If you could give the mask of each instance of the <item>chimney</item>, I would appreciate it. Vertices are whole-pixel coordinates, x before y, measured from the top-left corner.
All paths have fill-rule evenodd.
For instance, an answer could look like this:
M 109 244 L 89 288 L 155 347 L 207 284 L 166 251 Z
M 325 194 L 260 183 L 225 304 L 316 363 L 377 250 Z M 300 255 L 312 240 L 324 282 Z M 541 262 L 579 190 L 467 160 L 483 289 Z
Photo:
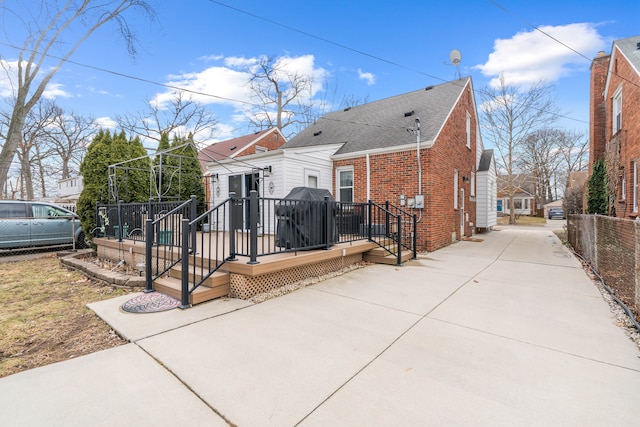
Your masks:
M 606 103 L 604 93 L 609 64 L 611 56 L 602 51 L 600 51 L 592 62 L 591 66 L 590 87 L 590 156 L 589 160 L 590 168 L 597 159 L 604 157 L 606 142 L 606 136 L 605 132 L 606 124 Z

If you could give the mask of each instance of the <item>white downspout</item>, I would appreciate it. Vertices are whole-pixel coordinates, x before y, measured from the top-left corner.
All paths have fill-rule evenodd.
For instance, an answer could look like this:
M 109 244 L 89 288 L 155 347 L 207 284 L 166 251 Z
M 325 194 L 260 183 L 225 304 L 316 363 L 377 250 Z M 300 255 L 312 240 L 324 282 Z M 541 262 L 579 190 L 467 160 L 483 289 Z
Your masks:
M 418 195 L 422 195 L 422 173 L 420 155 L 420 119 L 416 117 L 415 122 L 416 126 L 417 144 L 417 153 L 418 173 Z
M 370 158 L 369 153 L 366 153 L 366 197 L 367 203 L 370 199 Z

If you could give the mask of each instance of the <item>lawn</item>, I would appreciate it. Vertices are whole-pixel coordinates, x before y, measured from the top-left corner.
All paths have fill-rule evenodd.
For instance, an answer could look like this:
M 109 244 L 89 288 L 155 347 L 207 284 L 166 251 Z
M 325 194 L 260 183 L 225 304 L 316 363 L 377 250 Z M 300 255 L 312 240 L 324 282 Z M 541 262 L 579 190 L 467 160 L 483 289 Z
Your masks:
M 527 216 L 521 215 L 516 220 L 516 225 L 531 226 L 544 226 L 546 223 L 546 219 L 543 217 L 539 217 Z M 498 225 L 504 225 L 509 224 L 509 216 L 503 216 L 497 218 Z
M 126 294 L 128 291 L 90 280 L 77 271 L 69 271 L 61 265 L 55 254 L 44 258 L 10 263 L 0 263 L 0 300 L 3 306 L 0 315 L 0 377 L 124 344 L 125 342 L 88 308 L 85 304 Z

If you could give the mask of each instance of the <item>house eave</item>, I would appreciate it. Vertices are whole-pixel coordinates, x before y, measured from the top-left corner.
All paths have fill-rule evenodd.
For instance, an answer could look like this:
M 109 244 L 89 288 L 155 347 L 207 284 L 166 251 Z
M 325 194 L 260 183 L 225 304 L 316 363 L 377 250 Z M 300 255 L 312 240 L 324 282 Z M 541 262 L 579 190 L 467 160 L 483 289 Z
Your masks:
M 411 151 L 416 149 L 416 142 L 411 144 L 407 144 L 390 147 L 379 148 L 367 150 L 363 150 L 359 151 L 340 154 L 335 154 L 331 156 L 331 160 L 344 160 L 362 157 L 368 155 L 377 155 L 394 153 L 407 151 Z M 420 146 L 421 150 L 424 149 L 430 149 L 434 144 L 434 140 L 428 141 L 422 141 Z

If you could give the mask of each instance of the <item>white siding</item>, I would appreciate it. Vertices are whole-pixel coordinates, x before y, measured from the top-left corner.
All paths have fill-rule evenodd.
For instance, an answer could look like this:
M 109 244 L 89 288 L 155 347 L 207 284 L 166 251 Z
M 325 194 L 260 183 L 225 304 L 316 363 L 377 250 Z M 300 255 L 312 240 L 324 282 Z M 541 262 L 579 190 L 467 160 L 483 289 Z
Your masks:
M 476 228 L 491 228 L 497 224 L 497 213 L 496 209 L 497 195 L 497 189 L 495 165 L 493 160 L 488 171 L 481 171 L 476 174 L 476 207 L 477 211 L 476 216 Z

